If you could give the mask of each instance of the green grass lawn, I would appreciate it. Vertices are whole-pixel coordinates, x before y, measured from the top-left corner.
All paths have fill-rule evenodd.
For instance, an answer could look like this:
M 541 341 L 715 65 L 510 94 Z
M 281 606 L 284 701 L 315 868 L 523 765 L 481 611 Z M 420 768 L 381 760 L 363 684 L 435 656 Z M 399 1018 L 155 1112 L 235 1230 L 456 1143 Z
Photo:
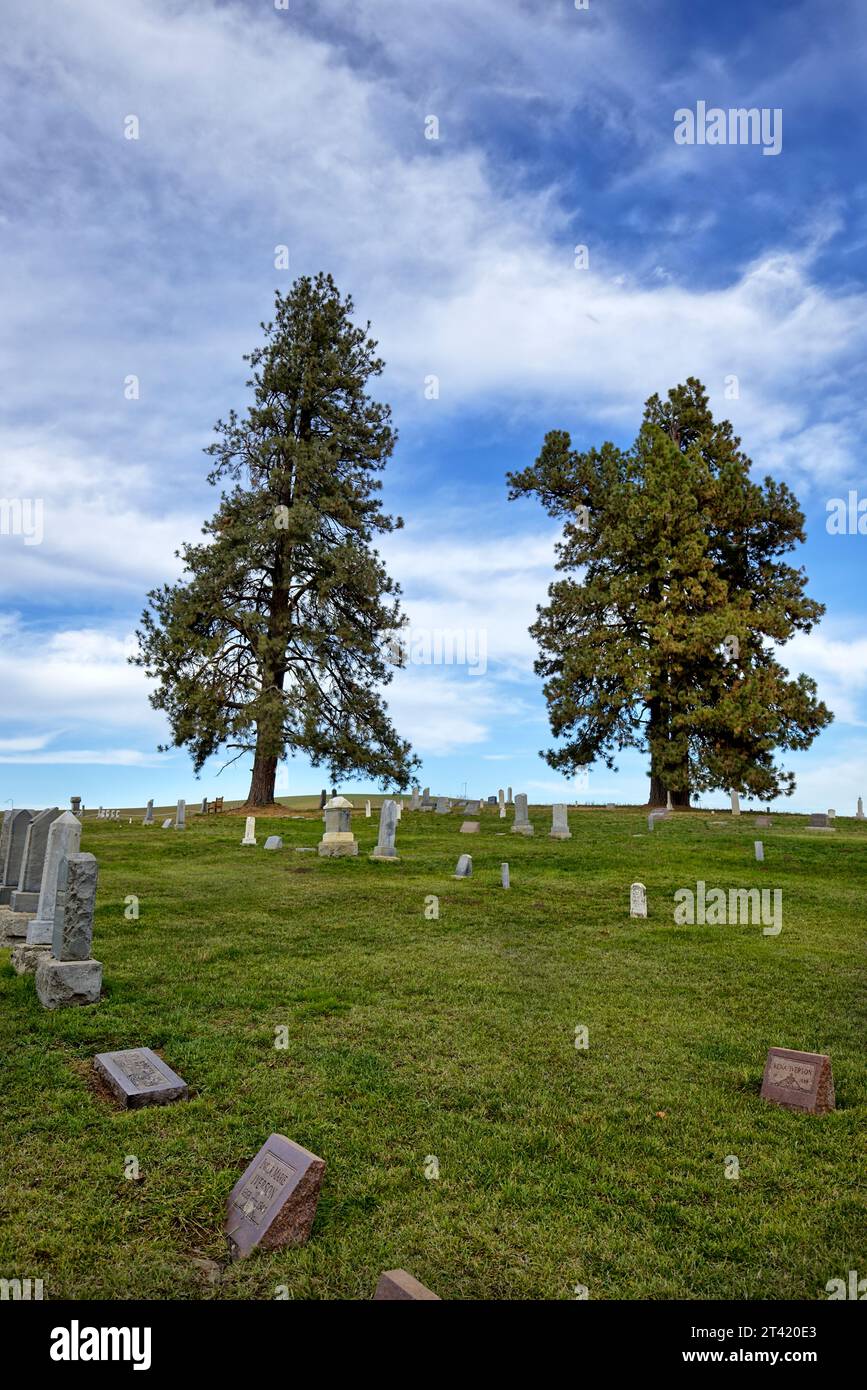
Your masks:
M 3 1051 L 0 1275 L 44 1279 L 46 1298 L 272 1299 L 283 1285 L 291 1298 L 370 1299 L 381 1270 L 403 1266 L 445 1299 L 570 1299 L 580 1283 L 593 1299 L 815 1299 L 852 1267 L 867 1275 L 863 1137 L 867 1089 L 864 1037 L 864 971 L 867 823 L 839 819 L 835 835 L 808 834 L 805 817 L 775 816 L 774 829 L 754 830 L 751 816 L 676 815 L 649 834 L 642 811 L 571 810 L 571 841 L 549 841 L 550 809 L 536 808 L 534 840 L 518 837 L 488 809 L 477 837 L 458 834 L 462 815 L 405 814 L 398 830 L 399 864 L 369 863 L 378 821 L 355 816 L 360 857 L 335 861 L 293 851 L 319 842 L 320 818 L 259 821 L 259 847 L 242 849 L 243 819 L 191 817 L 186 833 L 87 820 L 82 845 L 101 865 L 94 952 L 104 964 L 104 999 L 96 1006 L 48 1013 L 39 1006 L 31 976 L 17 977 L 0 951 Z M 313 1234 L 307 1246 L 226 1265 L 222 1223 L 230 1187 L 273 1129 L 311 1149 L 328 1163 Z M 192 1086 L 190 1102 L 125 1113 L 92 1089 L 94 1052 L 144 1045 L 156 1049 Z M 758 1097 L 765 1055 L 771 1044 L 831 1054 L 839 1109 L 822 1119 L 777 1109 Z M 783 889 L 783 932 L 774 939 L 755 926 L 674 926 L 672 893 L 701 879 L 711 886 Z M 629 921 L 629 883 L 648 885 L 649 920 Z M 473 854 L 473 879 L 451 878 L 460 852 Z M 283 835 L 282 853 L 261 849 L 267 833 Z M 125 919 L 127 895 L 140 898 L 140 920 Z M 589 1028 L 589 1050 L 575 1049 L 575 1025 Z M 139 1159 L 140 1182 L 124 1178 L 127 1157 Z M 439 897 L 439 920 L 425 918 L 427 895 Z M 740 1160 L 740 1180 L 725 1178 L 728 1155 Z M 500 889 L 501 861 L 510 862 L 512 889 Z M 439 1159 L 439 1180 L 424 1176 L 429 1155 Z M 275 1029 L 288 1028 L 289 1048 L 275 1049 Z M 753 839 L 765 842 L 765 865 L 753 860 Z

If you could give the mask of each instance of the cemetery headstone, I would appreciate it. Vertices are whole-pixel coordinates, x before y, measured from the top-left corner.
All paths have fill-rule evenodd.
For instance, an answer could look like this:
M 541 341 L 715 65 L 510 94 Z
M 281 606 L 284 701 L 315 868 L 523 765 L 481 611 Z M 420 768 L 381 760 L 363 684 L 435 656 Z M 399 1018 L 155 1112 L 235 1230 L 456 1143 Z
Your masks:
M 859 795 L 857 802 L 856 819 L 864 819 L 865 815 L 863 805 L 863 799 Z
M 37 813 L 27 828 L 18 889 L 11 894 L 10 905 L 13 912 L 35 914 L 38 907 L 38 899 L 51 824 L 60 817 L 61 813 L 57 807 Z
M 81 808 L 81 804 L 82 798 L 79 796 L 73 796 L 70 798 L 72 815 L 79 816 Z
M 771 1047 L 767 1054 L 760 1096 L 767 1101 L 791 1109 L 796 1109 L 819 1115 L 835 1109 L 835 1095 L 830 1056 L 775 1047 Z
M 480 814 L 480 800 L 472 800 L 467 802 L 465 808 L 464 808 L 467 815 L 473 815 Z
M 526 836 L 533 836 L 534 828 L 529 820 L 528 811 L 528 800 L 526 794 L 518 793 L 514 803 L 515 809 L 514 820 L 511 829 L 511 833 L 517 833 Z
M 435 814 L 445 814 L 450 812 L 451 808 L 451 803 L 449 799 L 444 797 L 438 797 L 436 803 L 435 810 Z
M 371 818 L 371 803 L 368 798 L 365 802 L 365 818 Z
M 501 864 L 501 884 L 504 889 L 510 888 L 510 881 L 509 864 L 505 862 Z
M 755 857 L 757 862 L 764 862 L 764 854 L 763 843 L 760 841 L 754 841 Z
M 412 789 L 409 811 L 417 811 L 420 806 L 420 799 L 419 788 L 414 785 Z
M 358 856 L 358 845 L 351 829 L 351 818 L 352 804 L 347 798 L 334 796 L 327 804 L 325 810 L 325 831 L 318 847 L 318 854 L 323 857 Z
M 505 803 L 505 793 L 502 788 L 498 790 L 498 795 L 497 797 L 499 806 L 503 806 Z
M 513 800 L 512 792 L 512 788 L 510 785 L 507 792 L 507 800 L 508 804 L 512 804 Z
M 328 798 L 326 789 L 321 789 L 320 796 L 319 809 L 324 810 Z
M 630 894 L 630 917 L 639 918 L 647 918 L 647 913 L 646 887 L 644 883 L 636 882 L 631 885 Z
M 150 799 L 147 804 L 145 815 L 142 824 L 146 826 L 154 825 L 154 803 L 153 799 Z
M 499 819 L 506 819 L 506 811 L 505 802 L 499 806 Z
M 173 821 L 171 816 L 163 821 L 162 826 L 164 830 L 172 827 Z
M 827 813 L 828 821 L 830 822 L 836 819 L 836 810 L 830 807 Z
M 30 810 L 13 810 L 4 816 L 3 831 L 3 842 L 0 846 L 4 853 L 0 891 L 0 905 L 10 906 L 12 893 L 18 888 L 29 826 L 33 817 Z
M 404 1270 L 386 1270 L 380 1276 L 374 1296 L 374 1301 L 442 1301 L 439 1297 Z
M 208 798 L 203 796 L 200 808 L 200 815 L 208 815 Z
M 186 804 L 184 799 L 177 802 L 177 808 L 175 824 L 175 828 L 179 830 L 185 830 L 186 826 Z
M 732 789 L 730 793 L 731 805 L 731 814 L 738 817 L 741 813 L 739 799 L 739 795 L 736 789 Z
M 567 808 L 565 804 L 555 804 L 552 808 L 552 827 L 549 833 L 549 838 L 564 840 L 572 838 L 568 825 Z
M 457 879 L 466 878 L 472 876 L 472 857 L 466 854 L 462 854 L 458 859 L 455 874 L 452 876 Z
M 374 860 L 386 860 L 392 862 L 398 862 L 395 846 L 395 840 L 397 821 L 397 805 L 392 799 L 385 799 L 382 804 L 380 814 L 378 841 L 374 850 L 370 857 Z
M 810 817 L 807 829 L 828 832 L 834 832 L 834 827 L 828 824 L 828 815 L 821 813 L 813 813 Z
M 48 832 L 36 916 L 27 926 L 26 938 L 28 946 L 52 946 L 57 927 L 63 924 L 68 889 L 67 882 L 67 870 L 70 856 L 79 852 L 82 828 L 81 823 L 68 811 L 51 821 Z
M 97 1054 L 94 1058 L 94 1070 L 115 1096 L 128 1109 L 172 1103 L 190 1098 L 188 1084 L 176 1073 L 150 1048 L 140 1047 Z
M 275 835 L 267 837 L 264 845 L 264 849 L 273 851 L 283 849 L 283 841 L 281 837 Z
M 229 1197 L 225 1229 L 232 1260 L 244 1258 L 256 1247 L 269 1250 L 305 1244 L 311 1233 L 326 1165 L 322 1159 L 279 1134 L 272 1133 L 233 1188 Z
M 773 823 L 770 815 L 756 815 L 754 823 L 756 828 L 771 828 Z
M 465 834 L 472 834 L 479 833 L 480 827 L 480 822 L 476 821 L 464 821 L 460 827 L 460 833 Z
M 102 984 L 102 964 L 92 957 L 93 920 L 98 876 L 97 861 L 90 853 L 70 853 L 68 857 L 64 910 L 56 921 L 51 955 L 40 962 L 36 969 L 35 982 L 37 994 L 44 1007 L 51 1009 L 71 1005 L 84 1005 L 98 1002 Z
M 255 834 L 256 818 L 251 816 L 245 817 L 245 832 L 241 844 L 243 846 L 255 846 L 257 842 Z

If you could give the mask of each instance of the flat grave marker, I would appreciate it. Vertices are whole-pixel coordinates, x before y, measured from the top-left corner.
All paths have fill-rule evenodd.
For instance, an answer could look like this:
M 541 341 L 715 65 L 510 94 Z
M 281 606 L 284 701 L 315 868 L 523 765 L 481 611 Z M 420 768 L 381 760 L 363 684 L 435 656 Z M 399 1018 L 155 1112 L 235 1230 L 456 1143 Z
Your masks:
M 116 1097 L 128 1108 L 141 1108 L 145 1106 L 167 1104 L 190 1098 L 188 1084 L 148 1047 L 141 1047 L 97 1054 L 94 1058 L 94 1069 Z

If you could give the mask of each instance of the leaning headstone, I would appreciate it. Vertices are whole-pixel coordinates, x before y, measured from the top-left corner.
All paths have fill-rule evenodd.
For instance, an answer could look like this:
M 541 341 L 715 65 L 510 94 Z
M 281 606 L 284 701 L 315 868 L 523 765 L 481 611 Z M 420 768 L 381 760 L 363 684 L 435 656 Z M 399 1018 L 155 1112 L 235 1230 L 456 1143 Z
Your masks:
M 739 795 L 736 789 L 732 789 L 730 793 L 731 805 L 731 814 L 738 817 L 741 813 L 739 799 Z
M 358 856 L 358 845 L 351 829 L 351 819 L 352 803 L 344 797 L 333 797 L 327 804 L 325 810 L 325 831 L 318 847 L 318 855 L 326 857 Z
M 859 795 L 857 802 L 856 819 L 864 819 L 865 815 L 863 805 L 863 800 Z
M 368 798 L 365 802 L 365 818 L 371 818 L 371 802 Z
M 458 860 L 455 873 L 453 877 L 457 879 L 464 878 L 472 876 L 472 857 L 466 854 L 462 854 Z
M 379 827 L 378 842 L 370 858 L 374 860 L 386 860 L 392 862 L 398 862 L 395 846 L 395 840 L 397 821 L 397 805 L 392 799 L 385 799 L 381 806 Z
M 141 1047 L 97 1054 L 94 1058 L 94 1070 L 115 1096 L 125 1107 L 131 1109 L 171 1103 L 189 1098 L 188 1084 L 177 1074 L 150 1048 Z
M 63 925 L 67 893 L 67 870 L 70 857 L 79 851 L 82 828 L 81 823 L 69 812 L 65 812 L 52 821 L 48 833 L 36 917 L 28 924 L 26 936 L 28 946 L 51 946 L 57 929 Z
M 305 1244 L 311 1233 L 325 1169 L 324 1160 L 279 1134 L 273 1132 L 233 1188 L 229 1196 L 225 1230 L 232 1260 L 244 1258 L 256 1247 L 269 1250 Z
M 479 833 L 480 827 L 480 822 L 476 821 L 464 821 L 460 827 L 460 833 L 467 834 L 472 834 Z
M 283 842 L 281 836 L 268 836 L 263 847 L 267 850 L 280 850 L 283 846 Z
M 763 843 L 760 841 L 755 841 L 754 843 L 755 855 L 756 862 L 764 862 L 764 854 Z
M 150 799 L 147 804 L 145 815 L 142 824 L 146 826 L 154 825 L 154 804 L 153 799 Z
M 435 810 L 435 814 L 445 814 L 451 811 L 451 802 L 448 798 L 442 797 L 438 797 L 436 803 Z
M 251 816 L 245 817 L 245 832 L 241 844 L 243 846 L 255 846 L 257 842 L 255 834 L 256 818 Z
M 39 812 L 31 821 L 27 831 L 18 888 L 11 896 L 10 905 L 13 912 L 35 914 L 37 910 L 50 826 L 62 815 L 58 808 Z
M 561 803 L 552 806 L 552 827 L 548 837 L 559 840 L 571 839 L 571 833 L 568 826 L 567 806 Z
M 162 826 L 164 830 L 172 827 L 173 823 L 173 819 L 169 817 L 163 821 Z
M 374 1295 L 374 1301 L 442 1301 L 439 1297 L 403 1269 L 384 1271 L 380 1276 Z
M 92 957 L 93 921 L 98 874 L 97 863 L 93 855 L 86 853 L 73 853 L 68 856 L 64 912 L 56 921 L 51 956 L 41 961 L 36 969 L 35 982 L 37 994 L 44 1007 L 51 1009 L 71 1005 L 84 1005 L 98 1002 L 102 984 L 102 964 Z
M 10 906 L 12 893 L 18 888 L 29 826 L 33 817 L 31 811 L 22 809 L 9 812 L 4 818 L 0 849 L 3 853 L 2 874 L 0 881 L 0 905 Z
M 646 888 L 644 883 L 636 882 L 631 885 L 630 894 L 630 917 L 647 918 L 647 911 Z
M 767 1054 L 760 1096 L 767 1101 L 786 1108 L 802 1110 L 819 1115 L 835 1109 L 835 1095 L 830 1056 L 775 1047 L 771 1047 Z
M 184 830 L 186 827 L 186 804 L 184 800 L 177 801 L 177 808 L 175 824 L 175 829 Z
M 515 813 L 511 833 L 517 833 L 531 837 L 534 833 L 534 828 L 529 820 L 528 811 L 528 800 L 526 794 L 519 793 L 515 799 Z
M 510 888 L 510 876 L 508 863 L 505 862 L 501 864 L 501 884 L 504 889 Z

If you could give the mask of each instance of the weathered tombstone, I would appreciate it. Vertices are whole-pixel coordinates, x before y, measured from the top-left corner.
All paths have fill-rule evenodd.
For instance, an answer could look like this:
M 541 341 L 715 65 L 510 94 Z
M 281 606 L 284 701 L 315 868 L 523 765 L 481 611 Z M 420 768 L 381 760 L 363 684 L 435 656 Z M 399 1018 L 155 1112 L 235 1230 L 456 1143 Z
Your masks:
M 739 795 L 736 789 L 732 789 L 730 793 L 731 805 L 731 814 L 738 817 L 741 813 L 739 799 Z
M 499 819 L 506 819 L 506 810 L 505 803 L 499 805 Z
M 420 806 L 420 799 L 419 788 L 415 785 L 413 785 L 409 809 L 411 811 L 417 811 Z
M 673 804 L 670 790 L 668 790 L 666 794 L 666 810 L 673 810 Z
M 647 911 L 646 888 L 644 883 L 636 882 L 631 885 L 630 894 L 630 917 L 643 918 L 647 918 Z
M 184 800 L 178 800 L 175 824 L 175 828 L 181 830 L 185 830 L 186 826 L 186 804 Z
M 828 815 L 821 813 L 811 814 L 807 829 L 833 833 L 834 827 L 828 824 Z
M 201 815 L 207 815 L 208 811 L 208 798 L 204 796 L 201 803 L 200 812 Z
M 476 821 L 464 821 L 460 827 L 460 833 L 467 834 L 472 834 L 479 833 L 480 827 L 480 822 Z
M 358 845 L 351 829 L 351 819 L 352 803 L 344 797 L 333 797 L 327 804 L 325 810 L 325 831 L 318 847 L 318 855 L 325 857 L 358 856 Z
M 365 802 L 365 818 L 371 818 L 371 802 L 368 798 Z
M 865 815 L 863 805 L 863 800 L 859 795 L 857 802 L 856 819 L 864 819 Z
M 462 854 L 458 859 L 455 874 L 452 876 L 457 879 L 466 878 L 472 876 L 472 857 L 466 854 Z
M 436 803 L 435 810 L 435 814 L 445 814 L 450 812 L 451 808 L 451 802 L 449 798 L 442 797 L 438 797 Z
M 82 798 L 79 796 L 73 796 L 70 798 L 72 815 L 79 816 L 81 808 L 81 802 Z
M 380 1277 L 374 1295 L 374 1301 L 442 1301 L 439 1297 L 404 1270 L 397 1269 L 383 1272 Z
M 385 799 L 381 806 L 378 839 L 376 847 L 369 858 L 376 860 L 386 860 L 392 862 L 398 862 L 395 846 L 395 838 L 397 822 L 397 805 L 392 799 Z
M 322 789 L 320 793 L 319 809 L 320 811 L 324 810 L 328 798 L 326 789 Z
M 81 823 L 69 812 L 65 812 L 52 821 L 48 831 L 36 916 L 27 926 L 26 939 L 28 946 L 51 946 L 58 926 L 63 925 L 67 893 L 67 869 L 70 856 L 79 852 L 82 828 Z
M 11 894 L 10 905 L 13 913 L 36 914 L 43 870 L 47 849 L 48 837 L 52 823 L 60 817 L 61 813 L 57 807 L 41 812 L 34 816 L 27 829 L 18 888 Z
M 141 1047 L 97 1054 L 94 1058 L 94 1069 L 101 1079 L 124 1106 L 131 1109 L 172 1103 L 190 1098 L 188 1084 L 177 1074 L 150 1048 Z
M 493 806 L 497 806 L 498 802 L 496 795 L 492 795 L 487 797 L 487 804 Z
M 257 842 L 255 834 L 256 818 L 251 816 L 245 817 L 245 832 L 241 844 L 243 846 L 255 846 Z
M 754 843 L 755 857 L 757 862 L 764 862 L 764 854 L 763 843 L 760 841 L 755 841 Z
M 836 819 L 836 811 L 834 808 L 830 808 L 827 812 L 828 821 L 830 822 Z
M 513 800 L 512 792 L 512 788 L 510 785 L 507 792 L 507 800 L 508 804 L 512 804 Z
M 552 811 L 552 827 L 548 837 L 559 840 L 571 839 L 571 833 L 568 826 L 568 817 L 566 804 L 553 804 Z
M 102 964 L 92 957 L 93 918 L 98 875 L 97 862 L 91 853 L 71 853 L 68 857 L 64 912 L 56 922 L 51 956 L 42 960 L 37 966 L 35 980 L 37 994 L 44 1007 L 51 1009 L 71 1005 L 84 1005 L 98 1002 L 102 984 Z
M 163 821 L 161 828 L 166 829 L 171 828 L 173 824 L 173 820 L 169 817 Z
M 154 803 L 153 799 L 150 799 L 147 804 L 145 815 L 142 824 L 146 826 L 154 825 Z
M 464 808 L 467 815 L 473 815 L 480 814 L 480 801 L 476 800 L 467 801 L 465 808 Z
M 830 1056 L 775 1047 L 771 1047 L 767 1054 L 760 1096 L 767 1101 L 786 1108 L 802 1110 L 819 1115 L 835 1109 L 835 1095 Z
M 497 798 L 499 806 L 502 806 L 505 804 L 505 793 L 502 788 L 498 790 Z
M 283 849 L 283 841 L 281 837 L 275 835 L 267 837 L 264 845 L 264 849 L 273 851 Z
M 2 849 L 4 853 L 0 891 L 0 905 L 10 906 L 12 892 L 17 890 L 20 880 L 22 864 L 29 826 L 33 817 L 30 810 L 13 810 L 4 816 Z
M 756 828 L 771 828 L 773 823 L 770 815 L 766 815 L 756 815 L 754 822 Z
M 501 864 L 501 884 L 504 889 L 510 888 L 510 879 L 509 864 L 505 862 Z
M 531 837 L 534 833 L 534 828 L 529 820 L 528 811 L 528 800 L 526 794 L 519 793 L 515 799 L 515 813 L 511 833 L 517 833 Z
M 229 1196 L 225 1230 L 232 1260 L 244 1258 L 256 1247 L 269 1250 L 304 1244 L 310 1238 L 325 1169 L 325 1161 L 279 1134 L 272 1133 L 233 1188 Z

